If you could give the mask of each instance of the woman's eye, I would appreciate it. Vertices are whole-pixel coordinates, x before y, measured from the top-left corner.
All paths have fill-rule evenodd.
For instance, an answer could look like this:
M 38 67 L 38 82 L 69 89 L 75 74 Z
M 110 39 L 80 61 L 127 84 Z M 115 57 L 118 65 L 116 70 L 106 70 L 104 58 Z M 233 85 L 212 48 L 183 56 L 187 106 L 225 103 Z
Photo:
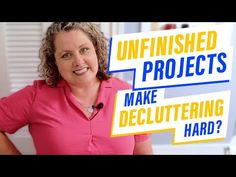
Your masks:
M 61 58 L 62 58 L 66 59 L 71 57 L 71 54 L 70 53 L 67 53 L 63 54 Z
M 80 51 L 81 54 L 85 54 L 89 49 L 90 48 L 81 48 Z

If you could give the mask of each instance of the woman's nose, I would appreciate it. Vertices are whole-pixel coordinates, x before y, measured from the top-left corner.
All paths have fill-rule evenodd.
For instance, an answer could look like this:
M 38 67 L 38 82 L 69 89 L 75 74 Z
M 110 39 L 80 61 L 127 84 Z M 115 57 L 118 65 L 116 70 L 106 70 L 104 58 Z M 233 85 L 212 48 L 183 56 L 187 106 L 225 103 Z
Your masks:
M 83 61 L 82 56 L 77 53 L 74 55 L 74 58 L 73 62 L 75 66 L 79 66 Z

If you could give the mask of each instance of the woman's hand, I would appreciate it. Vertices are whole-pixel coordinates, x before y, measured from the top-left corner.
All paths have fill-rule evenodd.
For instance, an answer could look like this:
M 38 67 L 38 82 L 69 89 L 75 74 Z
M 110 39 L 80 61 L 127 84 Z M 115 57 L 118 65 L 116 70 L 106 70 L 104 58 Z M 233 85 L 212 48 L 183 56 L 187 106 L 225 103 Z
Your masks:
M 153 155 L 153 151 L 151 141 L 149 138 L 148 140 L 141 142 L 136 142 L 134 149 L 134 155 Z

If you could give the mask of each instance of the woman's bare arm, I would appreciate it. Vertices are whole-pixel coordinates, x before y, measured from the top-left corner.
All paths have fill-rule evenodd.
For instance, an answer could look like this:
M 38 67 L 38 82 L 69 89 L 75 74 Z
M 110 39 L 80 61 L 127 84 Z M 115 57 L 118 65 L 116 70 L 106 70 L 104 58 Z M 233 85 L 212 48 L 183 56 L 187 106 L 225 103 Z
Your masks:
M 15 146 L 10 140 L 4 132 L 0 129 L 0 155 L 21 155 L 21 154 L 17 148 Z

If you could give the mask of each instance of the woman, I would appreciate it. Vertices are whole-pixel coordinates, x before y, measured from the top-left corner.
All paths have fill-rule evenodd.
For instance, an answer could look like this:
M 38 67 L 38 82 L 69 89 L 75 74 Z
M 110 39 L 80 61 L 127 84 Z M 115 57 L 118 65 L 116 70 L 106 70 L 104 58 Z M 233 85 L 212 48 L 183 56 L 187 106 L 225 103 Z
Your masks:
M 8 97 L 2 98 L 0 102 L 0 128 L 2 133 L 0 133 L 0 154 L 21 154 L 3 132 L 13 133 L 22 127 L 28 124 L 30 133 L 33 139 L 37 154 L 152 154 L 150 136 L 146 134 L 140 135 L 117 137 L 111 138 L 110 136 L 115 93 L 119 90 L 131 88 L 129 84 L 107 74 L 107 44 L 103 34 L 96 25 L 89 23 L 71 23 L 60 22 L 52 24 L 47 30 L 45 38 L 42 41 L 42 45 L 40 49 L 40 56 L 41 62 L 39 66 L 39 70 L 44 80 L 36 80 L 32 86 L 28 86 Z

